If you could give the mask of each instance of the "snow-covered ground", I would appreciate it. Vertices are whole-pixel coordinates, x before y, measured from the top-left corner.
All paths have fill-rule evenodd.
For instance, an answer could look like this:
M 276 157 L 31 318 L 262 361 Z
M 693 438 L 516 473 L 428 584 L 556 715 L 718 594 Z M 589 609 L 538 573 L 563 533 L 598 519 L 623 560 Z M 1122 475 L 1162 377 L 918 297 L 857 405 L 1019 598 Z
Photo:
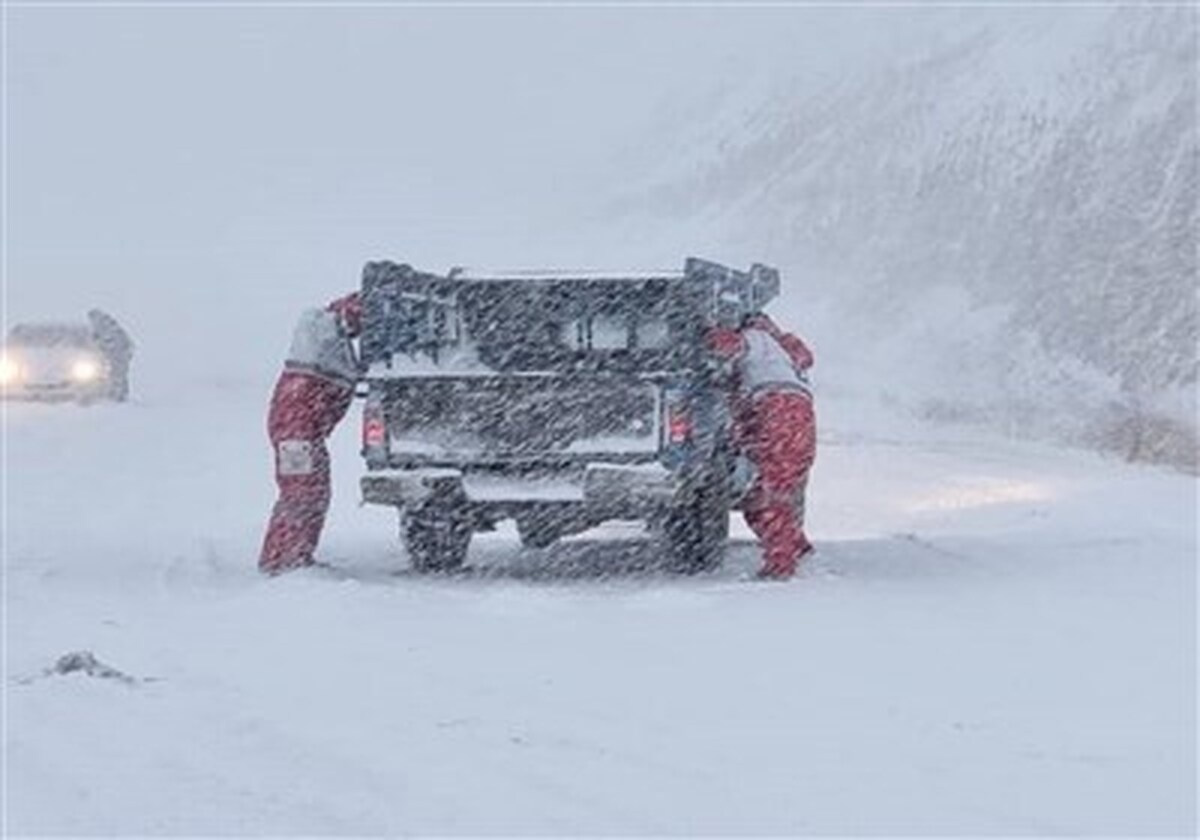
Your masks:
M 742 529 L 725 571 L 683 580 L 641 567 L 653 550 L 618 526 L 543 552 L 521 551 L 511 531 L 476 538 L 471 576 L 424 579 L 407 574 L 390 513 L 355 506 L 357 417 L 335 439 L 336 497 L 324 549 L 341 574 L 311 573 L 264 581 L 253 567 L 273 489 L 262 418 L 269 380 L 247 385 L 146 384 L 127 406 L 8 406 L 5 428 L 6 830 L 24 834 L 824 834 L 1194 834 L 1196 827 L 1196 484 L 1193 478 L 1082 454 L 892 424 L 852 399 L 823 401 L 821 450 L 811 492 L 811 530 L 820 552 L 801 578 L 783 585 L 744 582 L 757 553 Z M 133 680 L 48 672 L 60 656 L 86 650 Z

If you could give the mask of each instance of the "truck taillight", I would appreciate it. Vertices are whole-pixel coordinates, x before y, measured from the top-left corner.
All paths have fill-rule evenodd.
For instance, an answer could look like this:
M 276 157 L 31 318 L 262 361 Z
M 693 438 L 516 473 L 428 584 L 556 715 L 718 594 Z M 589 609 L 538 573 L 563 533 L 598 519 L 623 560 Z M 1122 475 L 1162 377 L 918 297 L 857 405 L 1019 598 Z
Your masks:
M 691 438 L 693 427 L 691 416 L 685 405 L 678 403 L 668 407 L 667 425 L 668 443 L 675 445 L 685 443 Z
M 382 419 L 368 419 L 364 422 L 363 437 L 364 446 L 373 448 L 378 447 L 383 447 L 386 442 L 386 428 Z
M 666 446 L 679 446 L 687 443 L 691 440 L 693 432 L 693 419 L 686 393 L 681 389 L 668 389 L 664 394 L 663 408 L 664 412 L 665 442 Z
M 387 429 L 381 403 L 376 399 L 368 398 L 364 408 L 362 437 L 364 449 L 380 449 L 387 446 Z

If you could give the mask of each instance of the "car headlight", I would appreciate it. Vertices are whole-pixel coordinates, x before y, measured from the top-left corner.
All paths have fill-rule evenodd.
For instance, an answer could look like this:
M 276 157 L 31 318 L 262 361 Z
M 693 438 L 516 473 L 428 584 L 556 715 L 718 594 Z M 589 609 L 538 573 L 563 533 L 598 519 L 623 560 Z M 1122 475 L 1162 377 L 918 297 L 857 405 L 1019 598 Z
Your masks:
M 0 357 L 0 384 L 6 385 L 18 381 L 21 376 L 21 370 L 20 366 L 14 358 L 7 357 Z
M 75 360 L 71 368 L 71 378 L 78 382 L 89 382 L 94 380 L 100 376 L 100 366 L 94 359 L 86 358 Z

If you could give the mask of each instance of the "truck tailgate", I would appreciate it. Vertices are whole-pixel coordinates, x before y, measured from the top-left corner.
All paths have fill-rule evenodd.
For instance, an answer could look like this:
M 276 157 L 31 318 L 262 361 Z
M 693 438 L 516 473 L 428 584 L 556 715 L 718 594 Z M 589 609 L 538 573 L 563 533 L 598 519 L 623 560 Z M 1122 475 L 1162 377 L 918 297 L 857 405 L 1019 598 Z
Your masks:
M 415 455 L 430 458 L 444 452 L 458 456 L 521 457 L 646 453 L 651 456 L 659 450 L 661 433 L 660 384 L 636 378 L 488 375 L 473 377 L 395 379 L 388 382 L 384 408 L 391 456 Z

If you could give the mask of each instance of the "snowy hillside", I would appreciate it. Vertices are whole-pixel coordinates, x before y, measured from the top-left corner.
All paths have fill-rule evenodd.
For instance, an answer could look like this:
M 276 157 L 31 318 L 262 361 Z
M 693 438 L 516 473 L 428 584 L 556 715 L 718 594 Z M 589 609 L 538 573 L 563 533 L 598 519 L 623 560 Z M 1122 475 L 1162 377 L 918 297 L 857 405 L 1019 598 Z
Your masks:
M 1130 457 L 1195 465 L 1197 349 L 1197 240 L 1200 172 L 1197 85 L 1197 13 L 1194 8 L 944 11 L 909 17 L 890 43 L 833 77 L 806 67 L 802 52 L 773 57 L 774 77 L 753 71 L 673 121 L 666 157 L 641 159 L 642 183 L 614 205 L 617 216 L 639 215 L 650 239 L 681 224 L 750 258 L 766 256 L 786 266 L 795 306 L 818 312 L 833 305 L 833 345 L 890 383 L 896 399 L 927 415 L 977 419 L 1013 432 L 1049 435 L 1118 450 Z

